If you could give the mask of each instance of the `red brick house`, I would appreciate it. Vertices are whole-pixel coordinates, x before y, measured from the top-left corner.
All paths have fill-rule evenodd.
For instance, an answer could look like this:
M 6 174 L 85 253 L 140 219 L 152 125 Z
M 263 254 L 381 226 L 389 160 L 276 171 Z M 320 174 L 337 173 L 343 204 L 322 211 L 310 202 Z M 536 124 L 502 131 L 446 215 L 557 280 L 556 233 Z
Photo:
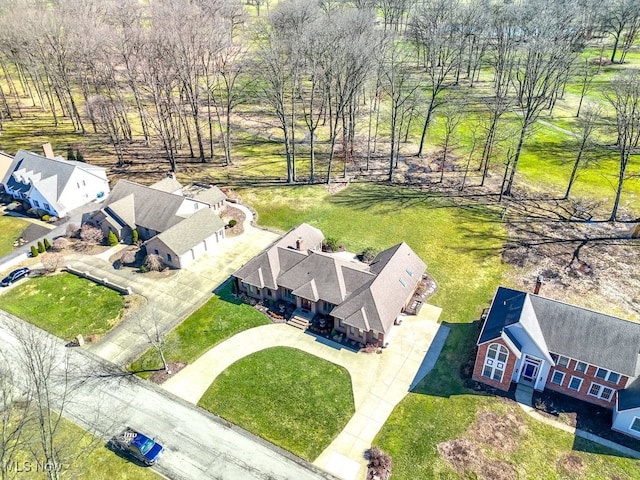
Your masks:
M 550 389 L 613 410 L 613 428 L 640 439 L 640 381 L 635 381 L 640 375 L 640 324 L 524 292 L 500 287 L 496 293 L 477 342 L 478 350 L 472 379 L 508 391 L 512 382 L 528 384 L 536 390 Z
M 416 289 L 427 266 L 406 243 L 400 243 L 381 252 L 368 264 L 358 261 L 344 252 L 334 253 L 323 252 L 321 247 L 324 237 L 321 231 L 307 224 L 302 223 L 234 273 L 237 291 L 250 297 L 262 300 L 282 301 L 306 312 L 306 316 L 320 315 L 328 318 L 335 331 L 360 344 L 384 345 L 390 331 L 401 312 L 412 303 Z

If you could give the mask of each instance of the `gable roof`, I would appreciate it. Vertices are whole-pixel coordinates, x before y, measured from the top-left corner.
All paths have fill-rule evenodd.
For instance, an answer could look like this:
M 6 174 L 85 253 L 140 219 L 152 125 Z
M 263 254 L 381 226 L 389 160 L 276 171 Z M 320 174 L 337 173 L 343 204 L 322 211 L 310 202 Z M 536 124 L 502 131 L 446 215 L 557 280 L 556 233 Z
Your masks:
M 216 186 L 211 186 L 208 188 L 204 188 L 198 191 L 193 197 L 195 199 L 207 203 L 211 205 L 215 205 L 220 202 L 226 199 L 226 195 Z
M 343 320 L 345 324 L 364 330 L 373 330 L 385 334 L 391 327 L 411 294 L 412 295 L 427 266 L 404 241 L 378 254 L 370 265 L 369 269 L 372 275 L 372 279 L 347 298 L 344 302 L 331 311 L 331 315 Z
M 163 179 L 149 186 L 149 188 L 161 191 L 170 193 L 174 193 L 182 189 L 182 185 L 172 176 L 168 176 Z
M 640 347 L 640 324 L 601 313 L 520 291 L 499 287 L 494 298 L 488 315 L 478 340 L 480 344 L 500 337 L 503 330 L 509 326 L 519 322 L 527 299 L 530 303 L 544 340 L 550 352 L 570 357 L 632 377 L 640 375 L 639 351 Z
M 638 408 L 640 408 L 640 378 L 636 378 L 627 388 L 617 391 L 617 410 L 620 411 Z
M 24 193 L 30 192 L 32 188 L 36 188 L 52 205 L 59 209 L 58 200 L 74 172 L 80 170 L 89 175 L 104 177 L 105 168 L 80 162 L 65 160 L 61 157 L 49 158 L 23 150 L 19 150 L 13 159 L 11 166 L 7 168 L 2 183 L 14 190 Z
M 192 248 L 221 229 L 225 228 L 225 224 L 210 208 L 202 208 L 192 215 L 154 237 L 163 243 L 171 250 L 177 254 L 181 255 L 187 252 Z
M 103 213 L 109 214 L 109 208 L 118 215 L 123 214 L 130 219 L 125 221 L 131 221 L 131 214 L 123 212 L 128 211 L 133 203 L 133 218 L 134 224 L 129 226 L 133 228 L 138 225 L 161 233 L 181 221 L 185 218 L 176 214 L 185 200 L 183 196 L 158 190 L 126 180 L 119 180 L 104 203 L 102 209 Z

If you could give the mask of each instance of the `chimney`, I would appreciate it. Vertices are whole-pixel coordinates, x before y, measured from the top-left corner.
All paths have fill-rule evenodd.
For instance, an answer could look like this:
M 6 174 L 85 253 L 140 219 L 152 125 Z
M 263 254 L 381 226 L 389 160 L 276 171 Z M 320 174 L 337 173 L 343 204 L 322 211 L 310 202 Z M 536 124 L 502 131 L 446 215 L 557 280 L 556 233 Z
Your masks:
M 538 275 L 537 277 L 535 286 L 533 294 L 538 295 L 540 291 L 540 289 L 542 285 L 543 280 L 543 276 L 542 275 Z
M 296 241 L 296 249 L 300 251 L 303 249 L 303 241 L 301 237 L 299 237 Z
M 45 157 L 49 159 L 55 159 L 55 156 L 52 147 L 50 143 L 46 143 L 42 145 L 43 152 Z

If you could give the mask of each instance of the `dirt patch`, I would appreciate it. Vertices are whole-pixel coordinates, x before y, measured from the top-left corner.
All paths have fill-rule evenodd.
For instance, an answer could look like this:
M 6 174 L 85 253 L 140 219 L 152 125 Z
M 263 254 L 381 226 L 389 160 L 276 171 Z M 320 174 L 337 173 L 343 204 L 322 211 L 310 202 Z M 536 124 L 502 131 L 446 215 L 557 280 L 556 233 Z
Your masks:
M 174 363 L 168 363 L 168 371 L 164 370 L 159 370 L 153 373 L 149 378 L 150 381 L 157 384 L 161 384 L 176 374 L 181 370 L 188 364 L 185 363 L 176 362 Z
M 562 456 L 558 461 L 558 470 L 566 474 L 572 478 L 579 478 L 583 476 L 586 469 L 586 465 L 584 461 L 581 456 L 575 453 L 571 452 Z
M 440 456 L 448 462 L 459 474 L 472 473 L 479 479 L 486 480 L 517 480 L 517 473 L 511 465 L 505 462 L 489 458 L 481 451 L 480 445 L 476 442 L 464 438 L 460 438 L 438 444 L 437 447 Z
M 500 415 L 490 411 L 479 412 L 476 422 L 470 426 L 467 432 L 470 436 L 485 445 L 500 453 L 511 453 L 517 450 L 519 446 L 520 436 L 526 432 L 526 426 L 523 420 L 519 417 L 511 413 Z
M 503 253 L 503 260 L 515 267 L 511 283 L 526 291 L 532 291 L 538 274 L 544 278 L 540 294 L 546 297 L 631 319 L 640 319 L 640 296 L 637 286 L 640 279 L 640 240 L 631 238 L 636 223 L 611 223 L 584 221 L 577 217 L 585 216 L 584 206 L 574 205 L 570 208 L 565 204 L 554 202 L 529 201 L 523 200 L 518 204 L 512 203 L 505 215 L 508 232 L 508 240 Z
M 333 182 L 329 184 L 325 184 L 324 186 L 328 193 L 332 195 L 336 194 L 344 190 L 349 186 L 350 182 Z

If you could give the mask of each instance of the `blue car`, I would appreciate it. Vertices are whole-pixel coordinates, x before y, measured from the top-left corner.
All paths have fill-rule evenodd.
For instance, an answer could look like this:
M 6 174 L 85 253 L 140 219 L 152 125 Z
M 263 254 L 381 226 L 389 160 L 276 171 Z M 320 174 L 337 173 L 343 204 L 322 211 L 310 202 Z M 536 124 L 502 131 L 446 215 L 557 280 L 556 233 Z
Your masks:
M 159 459 L 164 452 L 164 447 L 151 438 L 130 428 L 126 428 L 124 431 L 112 438 L 110 442 L 111 446 L 120 451 L 127 454 L 148 466 L 154 465 Z
M 20 279 L 28 276 L 30 272 L 30 269 L 26 267 L 22 267 L 13 271 L 6 277 L 0 282 L 1 287 L 6 287 L 10 285 L 16 281 Z

